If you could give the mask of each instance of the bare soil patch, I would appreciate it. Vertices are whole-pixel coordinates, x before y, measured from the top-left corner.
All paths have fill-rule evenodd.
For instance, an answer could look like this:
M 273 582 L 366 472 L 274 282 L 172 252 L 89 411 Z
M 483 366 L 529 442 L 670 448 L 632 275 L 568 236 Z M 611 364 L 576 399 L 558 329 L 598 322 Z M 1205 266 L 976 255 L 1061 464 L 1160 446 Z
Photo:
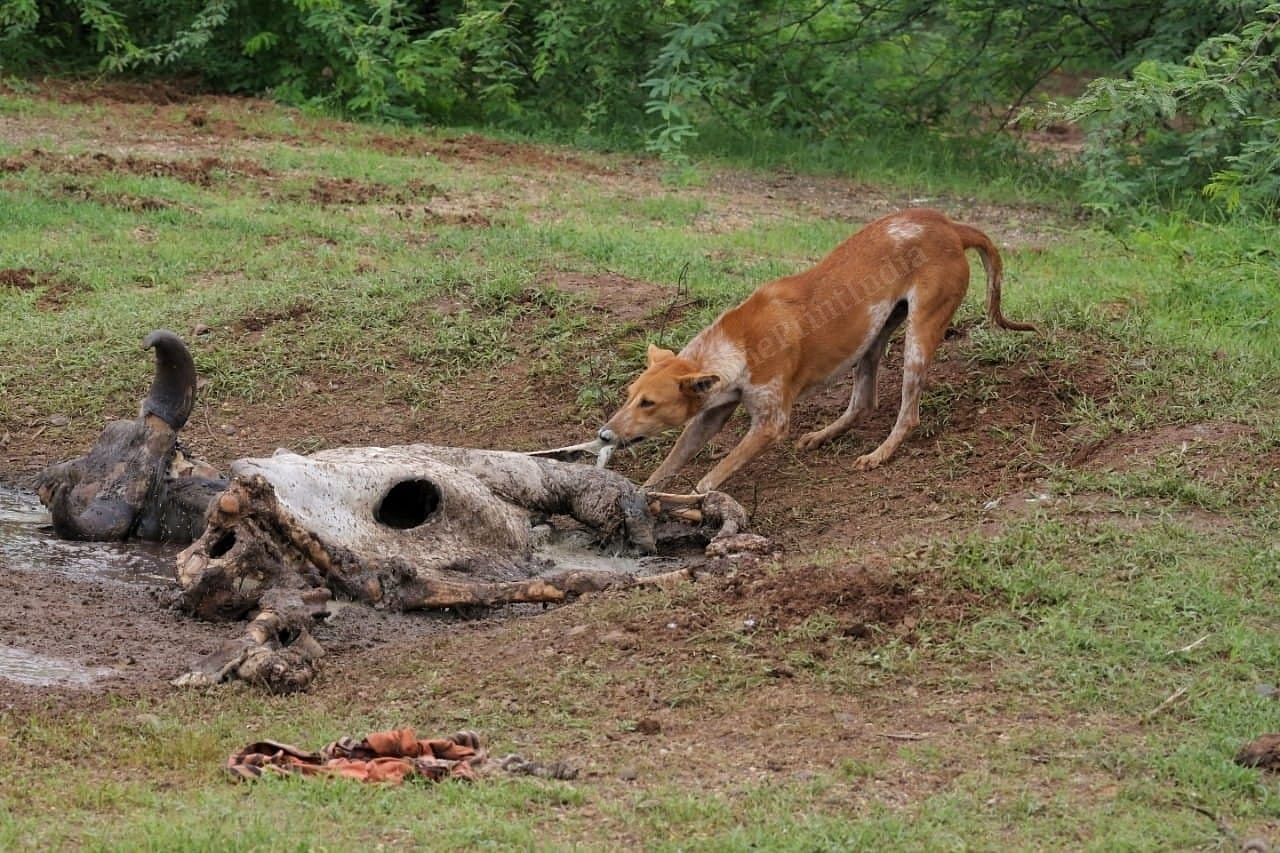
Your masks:
M 7 268 L 0 271 L 0 286 L 26 291 L 31 290 L 38 286 L 37 273 L 31 268 Z
M 35 305 L 38 310 L 55 312 L 64 309 L 84 287 L 81 283 L 63 276 L 47 276 L 44 282 L 44 290 L 36 301 Z
M 0 174 L 34 170 L 46 173 L 86 176 L 110 173 L 169 178 L 204 187 L 211 186 L 215 181 L 241 177 L 268 177 L 272 172 L 253 161 L 245 159 L 228 160 L 218 157 L 202 157 L 194 159 L 160 159 L 129 155 L 120 158 L 104 152 L 85 154 L 58 154 L 35 148 L 22 155 L 0 158 Z
M 723 603 L 723 612 L 782 630 L 796 627 L 817 614 L 829 615 L 838 622 L 832 636 L 866 639 L 888 631 L 907 637 L 924 618 L 957 624 L 977 602 L 976 596 L 948 590 L 939 578 L 920 573 L 913 576 L 895 575 L 884 561 L 873 557 L 859 564 L 839 564 L 832 566 L 796 565 L 774 572 L 744 573 L 725 579 L 718 589 L 710 592 L 711 601 Z
M 28 268 L 0 269 L 0 287 L 21 291 L 41 290 L 35 302 L 36 309 L 47 311 L 60 311 L 82 287 L 80 283 L 62 275 L 38 271 Z
M 1053 241 L 1069 225 L 1061 214 L 1043 205 L 1025 204 L 997 204 L 947 195 L 913 197 L 900 191 L 891 191 L 843 178 L 779 173 L 760 173 L 728 169 L 715 171 L 708 182 L 715 205 L 712 212 L 701 218 L 699 227 L 712 231 L 733 230 L 761 220 L 783 218 L 792 212 L 849 222 L 850 233 L 870 221 L 907 207 L 932 207 L 940 209 L 953 219 L 983 230 L 1000 246 L 1034 246 Z
M 63 103 L 86 104 L 98 104 L 104 102 L 127 104 L 171 105 L 188 103 L 200 96 L 200 88 L 197 81 L 176 79 L 141 81 L 96 79 L 81 81 L 61 79 L 49 79 L 42 82 L 41 90 Z
M 264 311 L 252 312 L 241 317 L 234 325 L 236 330 L 242 332 L 259 332 L 279 322 L 286 321 L 296 321 L 307 317 L 313 311 L 313 306 L 306 302 L 300 301 L 275 311 Z
M 1247 425 L 1226 421 L 1215 421 L 1192 424 L 1165 426 L 1146 431 L 1110 436 L 1083 446 L 1072 458 L 1073 463 L 1079 465 L 1087 464 L 1098 469 L 1122 471 L 1149 464 L 1154 460 L 1172 455 L 1196 457 L 1219 452 L 1227 445 L 1238 444 L 1257 434 L 1256 430 Z
M 571 153 L 528 144 L 502 141 L 474 134 L 440 140 L 419 136 L 400 136 L 378 135 L 369 139 L 369 145 L 380 152 L 402 156 L 432 156 L 440 159 L 470 163 L 500 162 L 505 167 L 525 167 L 547 172 L 570 171 L 583 174 L 594 175 L 609 173 L 609 169 Z
M 888 642 L 915 643 L 927 628 L 934 636 L 982 613 L 983 603 L 968 594 L 948 592 L 924 573 L 892 575 L 882 564 L 861 563 L 822 567 L 789 560 L 783 564 L 748 566 L 671 591 L 604 592 L 538 617 L 436 635 L 345 658 L 316 683 L 319 696 L 371 714 L 394 714 L 404 704 L 382 697 L 417 693 L 424 672 L 435 672 L 441 661 L 466 661 L 470 670 L 486 673 L 482 686 L 455 677 L 433 682 L 433 701 L 457 712 L 459 725 L 478 715 L 515 715 L 551 704 L 568 718 L 593 724 L 575 726 L 571 733 L 539 732 L 533 735 L 547 758 L 568 758 L 599 791 L 626 796 L 627 787 L 679 782 L 731 789 L 838 767 L 853 756 L 876 769 L 832 794 L 841 802 L 906 801 L 944 787 L 960 767 L 906 771 L 904 749 L 935 736 L 993 739 L 1006 729 L 981 688 L 982 673 L 974 673 L 974 687 L 939 704 L 919 701 L 929 687 L 925 674 L 893 678 L 877 691 L 841 690 L 813 673 L 831 658 L 870 654 Z M 567 739 L 568 754 L 555 754 L 553 743 Z
M 442 193 L 436 185 L 414 179 L 402 186 L 394 186 L 377 182 L 364 182 L 349 178 L 318 178 L 308 191 L 310 200 L 320 205 L 363 205 L 377 202 L 403 204 L 419 198 L 428 198 Z
M 611 273 L 592 275 L 569 272 L 557 272 L 544 279 L 540 284 L 580 297 L 592 311 L 617 321 L 628 323 L 637 322 L 654 317 L 661 317 L 669 321 L 676 320 L 696 302 L 678 295 L 674 289 L 651 282 Z
M 672 640 L 681 641 L 698 634 L 777 635 L 781 642 L 757 653 L 772 659 L 765 673 L 771 677 L 791 677 L 785 666 L 785 658 L 799 652 L 826 659 L 833 646 L 855 640 L 873 646 L 893 638 L 912 643 L 922 622 L 954 627 L 982 609 L 979 595 L 949 588 L 937 577 L 923 571 L 894 573 L 887 558 L 872 554 L 863 560 L 816 566 L 796 556 L 775 564 L 747 561 L 726 575 L 701 577 L 695 586 L 678 593 L 658 611 L 624 615 L 609 624 L 611 634 L 602 641 L 626 648 L 650 648 Z M 566 637 L 557 648 L 582 652 L 601 640 L 600 632 L 586 631 Z

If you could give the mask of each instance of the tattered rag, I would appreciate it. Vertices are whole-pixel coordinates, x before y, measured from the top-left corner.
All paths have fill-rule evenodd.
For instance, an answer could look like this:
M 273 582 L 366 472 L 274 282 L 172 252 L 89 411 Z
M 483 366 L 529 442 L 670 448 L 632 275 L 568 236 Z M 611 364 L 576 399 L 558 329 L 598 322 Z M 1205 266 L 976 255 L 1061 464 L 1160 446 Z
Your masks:
M 461 732 L 445 739 L 418 739 L 413 727 L 372 733 L 361 740 L 344 738 L 329 744 L 317 752 L 305 751 L 291 745 L 267 740 L 250 743 L 235 753 L 227 760 L 226 769 L 237 781 L 258 779 L 265 775 L 298 775 L 352 778 L 360 781 L 399 784 L 407 779 L 438 781 L 448 778 L 473 780 L 487 757 L 475 732 Z

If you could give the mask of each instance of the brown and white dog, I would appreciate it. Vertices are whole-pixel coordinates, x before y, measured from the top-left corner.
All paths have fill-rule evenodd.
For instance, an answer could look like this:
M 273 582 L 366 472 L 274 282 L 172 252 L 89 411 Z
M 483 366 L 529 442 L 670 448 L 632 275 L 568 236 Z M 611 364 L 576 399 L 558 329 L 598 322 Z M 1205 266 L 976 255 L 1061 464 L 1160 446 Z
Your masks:
M 714 490 L 748 462 L 787 434 L 791 410 L 799 397 L 857 365 L 851 401 L 843 414 L 824 428 L 800 437 L 798 447 L 811 450 L 841 435 L 877 407 L 877 371 L 891 334 L 906 321 L 902 401 L 895 426 L 880 447 L 854 461 L 855 470 L 868 470 L 885 463 L 919 422 L 919 400 L 927 368 L 966 292 L 971 274 L 964 250 L 977 249 L 987 274 L 987 313 L 993 324 L 1010 330 L 1035 331 L 1035 326 L 1007 321 L 1000 309 L 1001 258 L 991 240 L 978 229 L 953 222 L 935 209 L 909 209 L 876 220 L 848 239 L 811 270 L 769 282 L 697 335 L 679 354 L 650 345 L 646 370 L 629 386 L 627 401 L 599 431 L 601 441 L 620 448 L 679 425 L 686 427 L 669 454 L 644 485 L 661 488 L 720 430 L 740 404 L 748 411 L 752 421 L 745 438 L 696 485 L 698 493 Z

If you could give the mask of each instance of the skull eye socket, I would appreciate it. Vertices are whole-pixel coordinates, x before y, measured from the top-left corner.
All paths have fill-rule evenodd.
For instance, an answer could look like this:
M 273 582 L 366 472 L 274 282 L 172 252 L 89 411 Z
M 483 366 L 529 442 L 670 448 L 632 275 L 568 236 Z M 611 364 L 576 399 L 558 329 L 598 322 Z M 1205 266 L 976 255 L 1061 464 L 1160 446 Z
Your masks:
M 236 542 L 235 530 L 228 530 L 218 537 L 208 549 L 208 556 L 212 558 L 218 558 L 227 554 L 234 546 Z
M 441 494 L 439 488 L 429 480 L 416 479 L 403 481 L 396 484 L 386 493 L 375 509 L 374 516 L 377 522 L 396 529 L 410 529 L 425 523 L 440 506 Z
M 644 409 L 648 409 L 652 408 L 656 405 L 654 401 L 650 399 L 646 398 L 641 398 L 638 403 L 639 408 Z

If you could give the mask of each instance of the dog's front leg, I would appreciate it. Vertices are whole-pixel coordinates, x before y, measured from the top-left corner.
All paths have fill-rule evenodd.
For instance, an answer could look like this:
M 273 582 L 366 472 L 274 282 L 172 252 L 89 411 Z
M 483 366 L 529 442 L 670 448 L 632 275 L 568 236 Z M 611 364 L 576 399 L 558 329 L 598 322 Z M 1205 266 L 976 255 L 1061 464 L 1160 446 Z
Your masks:
M 722 483 L 728 479 L 747 463 L 772 445 L 786 436 L 789 426 L 789 413 L 787 409 L 777 409 L 752 414 L 752 424 L 742 441 L 705 476 L 699 482 L 695 488 L 696 492 L 703 493 L 717 490 Z
M 674 446 L 665 459 L 643 484 L 645 488 L 659 488 L 677 474 L 681 468 L 701 450 L 724 426 L 740 403 L 736 400 L 713 407 L 708 408 L 697 414 L 687 425 Z

